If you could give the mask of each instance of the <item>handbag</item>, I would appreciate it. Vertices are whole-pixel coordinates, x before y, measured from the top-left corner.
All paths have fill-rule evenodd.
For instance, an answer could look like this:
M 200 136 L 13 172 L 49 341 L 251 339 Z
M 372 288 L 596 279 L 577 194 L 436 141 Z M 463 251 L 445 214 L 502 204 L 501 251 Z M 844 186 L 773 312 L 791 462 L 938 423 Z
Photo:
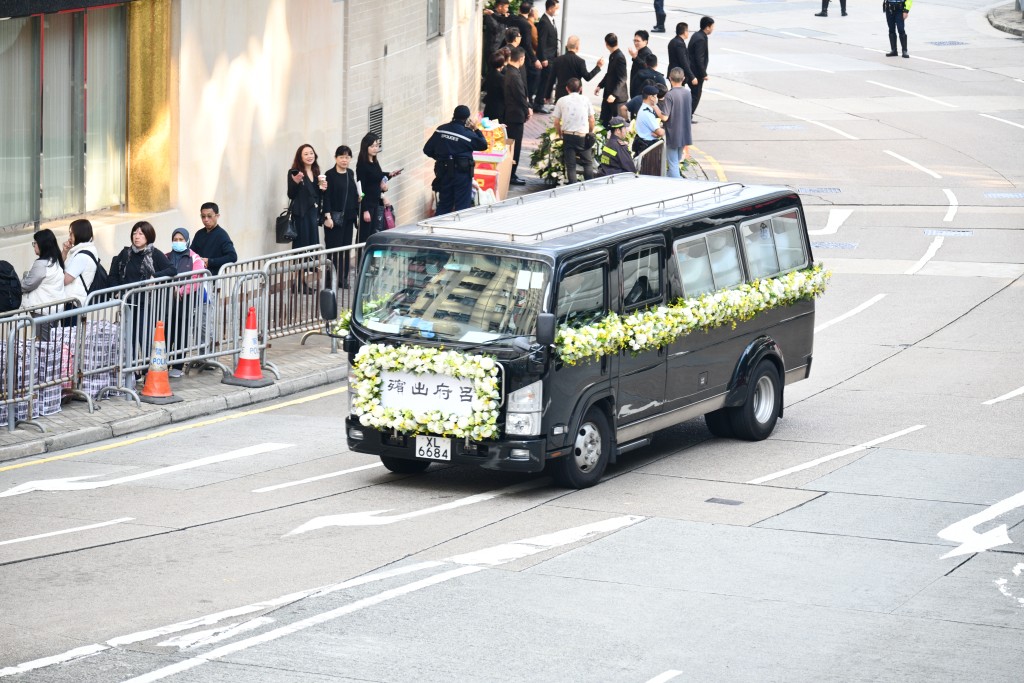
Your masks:
M 276 243 L 289 243 L 297 239 L 298 235 L 297 231 L 291 211 L 291 203 L 276 219 L 275 230 L 276 228 Z
M 388 205 L 384 207 L 384 228 L 389 230 L 394 228 L 396 224 L 393 206 L 392 205 Z

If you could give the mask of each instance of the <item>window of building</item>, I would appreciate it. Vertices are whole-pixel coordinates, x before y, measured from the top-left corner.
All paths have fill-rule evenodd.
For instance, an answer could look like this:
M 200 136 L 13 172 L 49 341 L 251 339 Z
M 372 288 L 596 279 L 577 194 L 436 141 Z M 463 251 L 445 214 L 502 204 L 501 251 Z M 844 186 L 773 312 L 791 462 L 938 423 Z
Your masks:
M 443 33 L 443 0 L 427 0 L 427 38 L 439 36 Z
M 125 165 L 127 97 L 126 17 L 123 5 L 17 18 L 0 22 L 0 120 L 4 121 L 4 131 L 0 138 L 0 227 L 21 226 L 124 204 L 126 180 Z

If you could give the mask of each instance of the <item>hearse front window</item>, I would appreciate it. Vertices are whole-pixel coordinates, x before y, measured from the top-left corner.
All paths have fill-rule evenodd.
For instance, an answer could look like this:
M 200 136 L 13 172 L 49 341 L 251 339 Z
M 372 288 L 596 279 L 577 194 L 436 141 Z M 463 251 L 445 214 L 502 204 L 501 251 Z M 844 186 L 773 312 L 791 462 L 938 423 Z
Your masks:
M 801 226 L 799 213 L 794 209 L 777 215 L 756 219 L 741 226 L 748 266 L 752 277 L 757 278 L 768 277 L 806 265 L 807 259 L 801 235 Z
M 675 251 L 681 273 L 684 295 L 688 297 L 695 297 L 705 293 L 738 285 L 743 281 L 743 273 L 736 241 L 736 237 L 732 227 L 727 227 L 701 236 L 677 242 L 675 246 Z
M 606 293 L 607 270 L 604 263 L 589 263 L 570 268 L 563 275 L 558 289 L 557 312 L 558 324 L 577 327 L 593 323 L 603 317 L 607 310 Z
M 355 320 L 371 330 L 395 334 L 408 334 L 441 341 L 486 342 L 502 337 L 532 335 L 550 278 L 550 269 L 545 263 L 525 258 L 413 247 L 376 247 L 364 264 L 355 311 Z
M 628 309 L 637 308 L 660 301 L 662 295 L 661 280 L 661 247 L 650 245 L 639 248 L 624 257 L 622 263 L 624 307 Z

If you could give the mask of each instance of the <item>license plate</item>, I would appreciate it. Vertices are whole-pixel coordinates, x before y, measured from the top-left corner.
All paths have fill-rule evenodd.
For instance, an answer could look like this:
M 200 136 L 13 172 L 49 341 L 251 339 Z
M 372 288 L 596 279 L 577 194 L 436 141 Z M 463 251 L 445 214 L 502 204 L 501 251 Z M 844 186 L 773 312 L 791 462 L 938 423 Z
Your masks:
M 449 438 L 430 436 L 424 436 L 416 435 L 415 452 L 415 456 L 418 458 L 439 461 L 451 461 L 451 439 Z

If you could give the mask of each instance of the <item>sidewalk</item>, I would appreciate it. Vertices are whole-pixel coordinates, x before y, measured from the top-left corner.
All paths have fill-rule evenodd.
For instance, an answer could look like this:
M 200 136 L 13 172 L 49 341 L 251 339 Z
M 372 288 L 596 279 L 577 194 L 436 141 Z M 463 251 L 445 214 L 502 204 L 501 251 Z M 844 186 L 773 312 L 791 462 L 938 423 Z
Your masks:
M 1013 3 L 991 10 L 987 15 L 988 20 L 993 27 L 999 30 L 1019 36 L 1024 37 L 1024 13 L 1016 8 L 1015 3 Z
M 291 395 L 312 388 L 328 385 L 336 385 L 346 377 L 346 355 L 339 349 L 337 354 L 330 354 L 331 340 L 322 334 L 310 337 L 304 346 L 300 345 L 301 335 L 297 334 L 272 341 L 266 359 L 277 367 L 282 377 L 271 386 L 255 389 L 221 384 L 222 374 L 219 370 L 198 372 L 170 381 L 171 390 L 183 401 L 162 406 L 143 403 L 140 409 L 133 400 L 117 396 L 94 403 L 96 410 L 90 415 L 87 403 L 80 401 L 65 402 L 59 414 L 38 418 L 38 424 L 47 428 L 45 434 L 30 426 L 23 426 L 11 432 L 0 428 L 0 463 L 96 442 L 106 439 Z

